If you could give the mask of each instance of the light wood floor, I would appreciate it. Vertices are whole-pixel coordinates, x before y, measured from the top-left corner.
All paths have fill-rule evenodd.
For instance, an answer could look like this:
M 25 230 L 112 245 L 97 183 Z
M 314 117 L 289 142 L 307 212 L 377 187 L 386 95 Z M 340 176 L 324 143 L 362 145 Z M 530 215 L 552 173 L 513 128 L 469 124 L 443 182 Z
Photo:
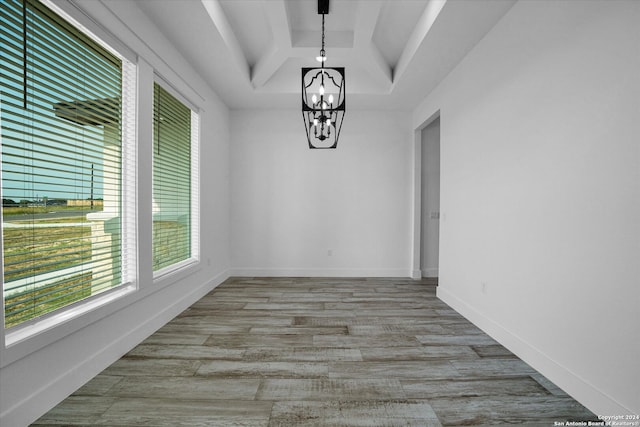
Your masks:
M 550 426 L 556 421 L 594 421 L 596 416 L 435 297 L 435 282 L 404 279 L 231 278 L 150 337 L 36 422 L 37 425 L 183 426 L 448 426 L 511 424 Z

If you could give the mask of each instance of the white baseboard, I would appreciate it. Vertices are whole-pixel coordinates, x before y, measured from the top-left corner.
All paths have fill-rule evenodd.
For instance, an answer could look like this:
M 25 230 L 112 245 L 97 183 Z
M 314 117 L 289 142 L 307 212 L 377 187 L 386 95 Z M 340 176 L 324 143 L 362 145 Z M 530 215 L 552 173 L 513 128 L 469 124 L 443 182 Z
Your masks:
M 53 380 L 33 392 L 18 403 L 0 414 L 0 426 L 26 426 L 35 421 L 129 351 L 195 302 L 212 290 L 229 277 L 227 270 L 183 295 L 179 299 L 175 299 L 171 305 L 163 307 L 151 317 L 146 318 L 142 323 L 132 324 L 129 331 L 115 340 L 105 343 L 103 347 L 96 349 L 92 356 L 79 361 Z M 109 323 L 109 317 L 101 321 Z M 112 316 L 120 316 L 117 312 Z
M 292 268 L 233 268 L 229 271 L 231 276 L 242 277 L 411 277 L 410 271 L 403 269 L 314 269 Z
M 590 410 L 596 414 L 633 414 L 633 411 L 625 407 L 614 399 L 600 391 L 596 387 L 567 368 L 556 362 L 540 350 L 493 320 L 489 318 L 455 295 L 439 286 L 437 290 L 437 297 L 447 304 L 482 330 L 550 380 Z

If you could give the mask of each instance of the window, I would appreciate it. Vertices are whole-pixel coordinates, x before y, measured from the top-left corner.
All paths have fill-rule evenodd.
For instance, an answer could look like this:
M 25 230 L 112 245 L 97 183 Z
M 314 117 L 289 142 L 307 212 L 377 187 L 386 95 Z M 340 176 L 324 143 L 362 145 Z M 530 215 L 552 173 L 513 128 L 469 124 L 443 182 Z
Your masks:
M 2 156 L 1 172 L 2 210 L 4 326 L 10 328 L 132 281 L 135 277 L 135 215 L 126 201 L 134 199 L 135 185 L 135 67 L 70 19 L 39 2 L 31 0 L 1 0 L 0 7 L 1 58 L 0 133 Z
M 153 268 L 156 277 L 198 259 L 198 124 L 199 118 L 197 114 L 157 83 L 154 84 L 154 124 L 153 163 Z

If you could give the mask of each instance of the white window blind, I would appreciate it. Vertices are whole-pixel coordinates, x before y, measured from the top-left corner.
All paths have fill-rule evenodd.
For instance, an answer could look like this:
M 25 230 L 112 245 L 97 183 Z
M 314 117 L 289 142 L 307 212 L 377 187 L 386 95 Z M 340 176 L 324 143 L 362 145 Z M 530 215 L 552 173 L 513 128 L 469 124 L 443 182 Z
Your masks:
M 154 128 L 153 161 L 153 267 L 156 277 L 198 259 L 198 162 L 198 138 L 199 126 L 197 114 L 157 83 L 154 83 Z
M 135 276 L 135 209 L 127 208 L 127 200 L 135 200 L 135 66 L 117 55 L 67 17 L 63 17 L 38 1 L 2 0 L 0 4 L 0 27 L 2 54 L 0 65 L 2 73 L 0 102 L 2 165 L 2 215 L 4 322 L 7 329 L 131 281 Z

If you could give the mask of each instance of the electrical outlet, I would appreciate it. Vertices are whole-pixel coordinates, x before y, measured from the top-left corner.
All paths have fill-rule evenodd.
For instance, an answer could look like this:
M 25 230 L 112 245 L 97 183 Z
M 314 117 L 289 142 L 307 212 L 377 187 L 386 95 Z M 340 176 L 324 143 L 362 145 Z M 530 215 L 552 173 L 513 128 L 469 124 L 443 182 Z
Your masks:
M 487 294 L 488 288 L 488 284 L 486 282 L 482 282 L 481 285 L 481 290 L 483 294 Z

